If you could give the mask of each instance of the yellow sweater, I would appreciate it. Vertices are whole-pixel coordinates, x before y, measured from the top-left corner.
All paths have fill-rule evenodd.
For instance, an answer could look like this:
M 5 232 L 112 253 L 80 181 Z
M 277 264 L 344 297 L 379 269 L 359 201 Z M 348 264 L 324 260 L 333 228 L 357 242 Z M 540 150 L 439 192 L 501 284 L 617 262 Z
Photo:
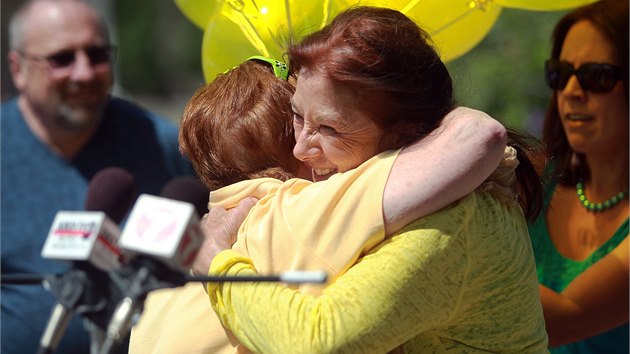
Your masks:
M 221 319 L 247 347 L 262 353 L 387 353 L 403 343 L 403 351 L 409 353 L 547 353 L 547 339 L 539 296 L 532 250 L 524 218 L 519 208 L 507 206 L 498 202 L 487 193 L 475 192 L 454 205 L 415 222 L 377 247 L 341 276 L 318 297 L 298 292 L 281 285 L 268 283 L 248 284 L 237 283 L 209 284 L 208 289 L 213 307 Z M 229 275 L 250 275 L 256 273 L 250 259 L 232 250 L 222 252 L 214 259 L 209 273 Z

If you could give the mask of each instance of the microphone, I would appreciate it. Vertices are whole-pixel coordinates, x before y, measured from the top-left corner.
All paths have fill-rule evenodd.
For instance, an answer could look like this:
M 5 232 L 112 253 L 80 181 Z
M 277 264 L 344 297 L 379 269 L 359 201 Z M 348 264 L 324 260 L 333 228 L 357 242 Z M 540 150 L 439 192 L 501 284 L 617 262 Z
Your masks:
M 208 212 L 208 204 L 210 191 L 209 188 L 198 179 L 192 176 L 178 176 L 169 181 L 161 190 L 160 195 L 162 197 L 175 200 L 187 202 L 193 204 L 198 216 L 202 216 Z
M 204 240 L 204 236 L 199 226 L 199 218 L 195 207 L 192 203 L 145 194 L 141 194 L 131 212 L 119 241 L 120 248 L 132 254 L 132 259 L 120 269 L 119 274 L 128 282 L 123 300 L 118 305 L 107 328 L 106 338 L 101 353 L 106 354 L 119 344 L 132 327 L 133 318 L 141 313 L 146 297 L 150 291 L 163 288 L 182 286 L 187 280 L 186 273 L 191 266 Z M 175 182 L 174 191 L 183 190 L 176 186 L 184 182 Z M 183 198 L 190 197 L 191 193 L 183 193 Z
M 136 189 L 134 179 L 131 173 L 120 167 L 108 167 L 95 174 L 91 180 L 87 192 L 84 207 L 85 211 L 102 211 L 117 224 L 120 224 L 131 207 L 136 196 Z
M 194 204 L 146 194 L 141 194 L 130 214 L 126 225 L 119 240 L 119 246 L 132 254 L 134 259 L 143 255 L 159 260 L 174 270 L 186 271 L 191 267 L 200 246 L 203 242 L 204 236 L 199 226 L 199 219 Z
M 82 255 L 81 259 L 87 260 L 101 270 L 108 271 L 118 269 L 123 259 L 116 259 L 118 254 L 121 258 L 129 257 L 129 254 L 123 255 L 117 243 L 121 231 L 111 226 L 112 220 L 116 225 L 120 223 L 130 208 L 136 193 L 133 178 L 126 170 L 116 167 L 110 167 L 99 172 L 92 178 L 87 192 L 84 207 L 85 211 L 104 211 L 106 219 L 102 221 L 106 231 L 93 245 L 94 239 L 84 240 L 83 245 L 75 239 L 75 244 L 69 246 Z M 179 176 L 169 181 L 161 190 L 160 196 L 170 199 L 188 202 L 193 204 L 198 215 L 202 215 L 208 212 L 209 189 L 196 178 L 191 176 Z M 72 260 L 77 260 L 74 255 L 68 253 L 63 241 L 69 241 L 58 235 L 50 235 L 49 248 L 42 251 L 42 256 L 49 259 Z M 3 274 L 0 280 L 2 284 L 40 285 L 48 275 L 36 274 Z M 95 218 L 99 218 L 103 214 L 91 214 L 77 211 L 71 212 L 64 211 L 57 214 L 62 222 L 68 219 L 72 221 L 74 216 L 90 215 Z M 95 252 L 93 259 L 87 255 L 92 252 Z M 103 252 L 106 256 L 102 256 Z
M 124 257 L 116 244 L 121 234 L 117 224 L 124 218 L 135 196 L 135 186 L 131 174 L 123 169 L 115 167 L 111 167 L 102 170 L 93 177 L 88 186 L 85 204 L 86 211 L 59 211 L 55 217 L 41 253 L 42 257 L 49 259 L 72 261 L 72 267 L 68 272 L 60 275 L 44 276 L 44 286 L 55 296 L 57 300 L 40 341 L 39 353 L 51 353 L 55 351 L 65 331 L 73 311 L 80 313 L 102 328 L 107 325 L 107 312 L 112 312 L 108 297 L 120 297 L 119 292 L 106 272 L 120 268 Z
M 135 195 L 135 186 L 133 176 L 124 169 L 117 167 L 110 167 L 100 171 L 91 179 L 87 192 L 84 207 L 85 211 L 61 211 L 57 212 L 41 253 L 42 257 L 49 259 L 76 261 L 86 261 L 104 271 L 110 271 L 120 268 L 122 255 L 117 245 L 120 234 L 120 230 L 117 225 L 121 222 L 131 206 Z
M 104 212 L 90 211 L 60 211 L 56 214 L 41 253 L 42 258 L 50 259 L 87 262 L 102 271 L 108 271 L 120 268 L 122 261 L 122 255 L 120 250 L 117 246 L 117 242 L 120 235 L 120 229 Z

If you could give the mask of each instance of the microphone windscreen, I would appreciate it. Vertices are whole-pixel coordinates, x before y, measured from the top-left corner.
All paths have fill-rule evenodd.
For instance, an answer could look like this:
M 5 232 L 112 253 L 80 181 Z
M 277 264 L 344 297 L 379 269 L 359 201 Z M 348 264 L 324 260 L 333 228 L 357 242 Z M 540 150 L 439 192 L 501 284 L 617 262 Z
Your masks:
M 208 203 L 210 190 L 200 181 L 196 178 L 191 176 L 178 176 L 168 182 L 161 190 L 160 196 L 166 198 L 190 203 L 194 205 L 198 215 L 200 217 L 209 211 L 207 205 Z
M 113 221 L 117 224 L 121 222 L 134 202 L 136 195 L 136 191 L 134 179 L 131 173 L 120 167 L 109 167 L 100 171 L 94 175 L 89 184 L 85 202 L 85 211 L 102 211 Z

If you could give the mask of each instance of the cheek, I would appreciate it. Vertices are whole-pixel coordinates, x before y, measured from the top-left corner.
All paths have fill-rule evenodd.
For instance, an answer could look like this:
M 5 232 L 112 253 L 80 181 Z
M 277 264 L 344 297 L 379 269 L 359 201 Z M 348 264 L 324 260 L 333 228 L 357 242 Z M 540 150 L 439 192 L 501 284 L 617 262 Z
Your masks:
M 90 82 L 90 84 L 94 90 L 99 90 L 103 93 L 109 92 L 113 86 L 113 76 L 111 75 L 111 71 L 107 70 L 102 72 L 97 72 L 94 80 Z M 66 81 L 65 79 L 61 81 Z
M 365 142 L 366 143 L 351 142 L 340 139 L 327 139 L 322 142 L 322 150 L 327 159 L 336 166 L 341 172 L 358 167 L 361 164 L 377 154 L 377 143 Z
M 38 77 L 37 76 L 28 78 L 30 79 L 25 84 L 25 89 L 26 93 L 32 101 L 37 102 L 46 102 L 58 97 L 63 83 L 57 83 L 56 81 L 42 75 Z
M 609 100 L 602 101 L 597 109 L 599 110 L 598 114 L 603 117 L 602 122 L 602 130 L 605 132 L 606 138 L 613 139 L 617 141 L 628 139 L 628 131 L 629 127 L 628 114 L 629 114 L 628 107 L 623 96 L 617 94 L 617 97 L 612 98 Z
M 112 70 L 108 70 L 103 73 L 103 79 L 101 80 L 104 84 L 108 88 L 113 86 L 114 80 L 113 72 Z
M 628 104 L 622 84 L 618 84 L 614 90 L 610 93 L 601 95 L 598 99 L 594 99 L 591 106 L 597 115 L 608 116 L 606 120 L 608 124 L 614 124 L 609 119 L 613 119 L 615 124 L 620 124 L 621 120 L 620 117 L 628 118 Z M 627 124 L 627 118 L 623 124 Z

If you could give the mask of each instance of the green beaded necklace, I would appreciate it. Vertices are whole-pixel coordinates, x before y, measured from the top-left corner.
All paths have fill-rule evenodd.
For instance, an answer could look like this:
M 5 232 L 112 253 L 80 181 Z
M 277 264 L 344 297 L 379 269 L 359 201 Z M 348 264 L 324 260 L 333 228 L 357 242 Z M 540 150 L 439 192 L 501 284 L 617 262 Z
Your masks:
M 628 195 L 628 191 L 624 192 L 620 192 L 611 198 L 600 203 L 596 203 L 589 201 L 586 197 L 584 193 L 584 186 L 582 180 L 579 180 L 576 185 L 576 191 L 581 204 L 590 212 L 601 212 L 611 208 L 619 203 Z

